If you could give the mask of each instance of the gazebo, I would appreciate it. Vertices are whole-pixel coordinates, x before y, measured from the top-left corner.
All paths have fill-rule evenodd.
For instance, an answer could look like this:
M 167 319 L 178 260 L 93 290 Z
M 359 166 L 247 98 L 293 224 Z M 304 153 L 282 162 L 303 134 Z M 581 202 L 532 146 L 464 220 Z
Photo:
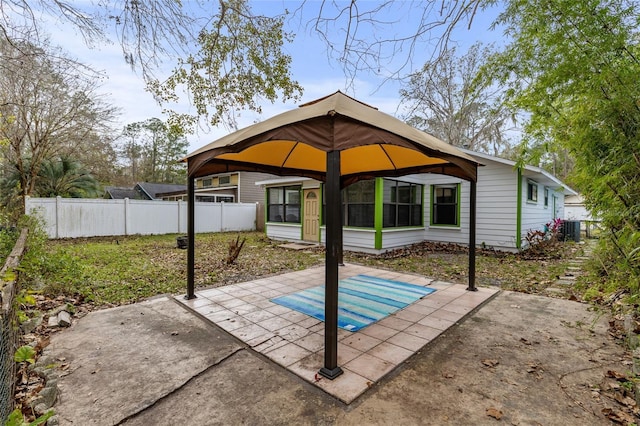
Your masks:
M 395 177 L 417 173 L 434 173 L 455 176 L 470 182 L 469 279 L 467 290 L 475 291 L 475 227 L 477 163 L 474 159 L 452 146 L 395 118 L 338 91 L 326 97 L 301 105 L 297 108 L 232 133 L 197 150 L 186 157 L 188 165 L 188 262 L 187 299 L 195 298 L 194 271 L 195 249 L 195 179 L 210 174 L 237 171 L 260 171 L 282 176 L 310 177 L 324 182 L 326 205 L 325 319 L 324 365 L 318 373 L 332 380 L 343 372 L 337 364 L 338 326 L 338 268 L 342 252 L 341 189 L 360 180 L 378 177 Z

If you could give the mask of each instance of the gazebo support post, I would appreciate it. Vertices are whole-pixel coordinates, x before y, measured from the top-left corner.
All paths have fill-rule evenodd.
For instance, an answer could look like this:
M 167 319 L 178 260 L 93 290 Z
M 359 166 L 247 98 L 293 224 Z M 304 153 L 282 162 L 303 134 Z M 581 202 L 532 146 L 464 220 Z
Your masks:
M 185 297 L 187 300 L 196 298 L 195 293 L 195 281 L 194 277 L 195 261 L 195 178 L 189 175 L 188 180 L 188 197 L 187 208 L 188 212 L 187 219 L 187 232 L 188 236 L 187 257 L 187 293 Z
M 344 266 L 344 250 L 343 227 L 343 220 L 344 214 L 342 202 L 342 195 L 340 190 L 340 202 L 339 200 L 340 210 L 339 218 L 340 227 L 338 235 L 339 239 L 339 245 L 338 266 Z
M 326 197 L 326 251 L 325 274 L 325 347 L 324 366 L 319 370 L 319 374 L 331 380 L 341 375 L 344 371 L 337 365 L 338 323 L 338 263 L 341 256 L 342 246 L 340 213 L 341 205 L 340 182 L 340 151 L 332 151 L 327 154 L 325 193 Z
M 468 272 L 469 274 L 467 291 L 477 291 L 475 284 L 475 276 L 476 238 L 476 181 L 470 179 L 470 193 L 469 236 L 469 259 Z

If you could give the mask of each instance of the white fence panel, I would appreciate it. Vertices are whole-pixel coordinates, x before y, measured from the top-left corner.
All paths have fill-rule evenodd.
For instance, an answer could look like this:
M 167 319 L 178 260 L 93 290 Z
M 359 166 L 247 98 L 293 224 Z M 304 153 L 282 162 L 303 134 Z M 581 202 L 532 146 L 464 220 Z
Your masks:
M 255 230 L 256 213 L 257 215 L 256 204 L 224 203 L 220 204 L 225 208 L 220 213 L 221 224 L 221 231 L 232 231 Z M 246 207 L 248 205 L 253 207 L 250 209 Z M 196 215 L 199 213 L 196 209 Z M 250 224 L 250 228 L 246 227 Z
M 44 220 L 47 233 L 50 238 L 67 238 L 120 235 L 185 233 L 187 229 L 187 203 L 180 201 L 112 200 L 102 199 L 65 199 L 59 198 L 26 198 L 26 209 L 27 213 L 34 213 Z M 195 228 L 197 232 L 244 231 L 255 230 L 256 220 L 256 205 L 245 203 L 196 203 L 196 219 Z
M 134 200 L 124 200 L 128 201 L 127 218 L 127 234 L 141 234 L 145 235 L 152 234 L 158 234 L 179 233 L 178 208 L 177 202 L 156 201 Z
M 195 211 L 195 226 L 196 232 L 220 232 L 222 229 L 222 218 L 223 214 L 222 211 L 223 203 L 208 203 L 197 203 Z M 185 215 L 184 224 L 186 230 L 187 217 Z
M 35 215 L 43 221 L 45 230 L 49 237 L 57 235 L 57 224 L 56 215 L 57 211 L 56 206 L 57 199 L 53 198 L 42 198 L 39 203 L 35 204 L 31 203 L 33 199 L 27 197 L 26 202 L 26 212 L 29 214 Z

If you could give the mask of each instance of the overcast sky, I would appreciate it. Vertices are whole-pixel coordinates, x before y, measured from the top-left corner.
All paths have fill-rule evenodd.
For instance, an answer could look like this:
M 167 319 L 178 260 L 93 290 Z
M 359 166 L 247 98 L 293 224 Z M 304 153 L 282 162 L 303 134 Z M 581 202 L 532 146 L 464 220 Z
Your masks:
M 307 14 L 295 22 L 288 21 L 288 30 L 293 30 L 297 33 L 294 42 L 284 47 L 292 57 L 292 77 L 300 83 L 304 90 L 302 102 L 307 102 L 340 90 L 389 114 L 398 115 L 399 97 L 398 93 L 400 86 L 393 82 L 385 82 L 384 77 L 361 73 L 351 85 L 338 62 L 327 59 L 326 47 L 311 30 L 305 30 L 304 21 L 312 18 L 315 7 L 310 7 Z M 49 26 L 53 43 L 59 45 L 75 58 L 97 70 L 104 71 L 106 78 L 100 90 L 105 93 L 108 101 L 121 109 L 120 126 L 154 117 L 165 119 L 162 109 L 145 89 L 141 75 L 125 63 L 120 46 L 116 44 L 107 45 L 103 44 L 90 49 L 72 28 L 52 22 Z M 495 14 L 494 12 L 476 16 L 472 30 L 460 29 L 458 39 L 465 48 L 477 41 L 488 42 L 498 40 L 499 34 L 487 30 Z M 244 113 L 238 120 L 241 128 L 297 106 L 291 102 L 285 104 L 277 100 L 275 104 L 264 103 L 262 117 L 252 113 Z M 192 151 L 230 132 L 223 126 L 188 137 Z M 286 8 L 293 10 L 299 3 L 280 0 L 253 1 L 255 9 L 280 11 Z M 419 68 L 428 58 L 431 52 L 426 45 L 423 52 L 414 58 L 414 69 Z M 397 19 L 399 25 L 411 19 L 411 10 L 407 9 Z M 187 113 L 191 107 L 185 102 L 178 109 Z M 172 68 L 172 64 L 168 62 L 162 65 L 167 71 Z

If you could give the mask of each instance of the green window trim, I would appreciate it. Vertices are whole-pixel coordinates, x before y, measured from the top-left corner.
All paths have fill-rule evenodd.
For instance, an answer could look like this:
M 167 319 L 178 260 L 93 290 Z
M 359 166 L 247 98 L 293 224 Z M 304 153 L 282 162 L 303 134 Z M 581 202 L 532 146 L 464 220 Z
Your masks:
M 456 183 L 454 184 L 435 184 L 431 185 L 430 210 L 430 226 L 434 227 L 447 228 L 454 228 L 458 229 L 461 228 L 461 183 Z M 456 201 L 455 224 L 445 224 L 435 223 L 435 219 L 436 193 L 436 189 L 440 187 L 441 188 L 456 188 Z

